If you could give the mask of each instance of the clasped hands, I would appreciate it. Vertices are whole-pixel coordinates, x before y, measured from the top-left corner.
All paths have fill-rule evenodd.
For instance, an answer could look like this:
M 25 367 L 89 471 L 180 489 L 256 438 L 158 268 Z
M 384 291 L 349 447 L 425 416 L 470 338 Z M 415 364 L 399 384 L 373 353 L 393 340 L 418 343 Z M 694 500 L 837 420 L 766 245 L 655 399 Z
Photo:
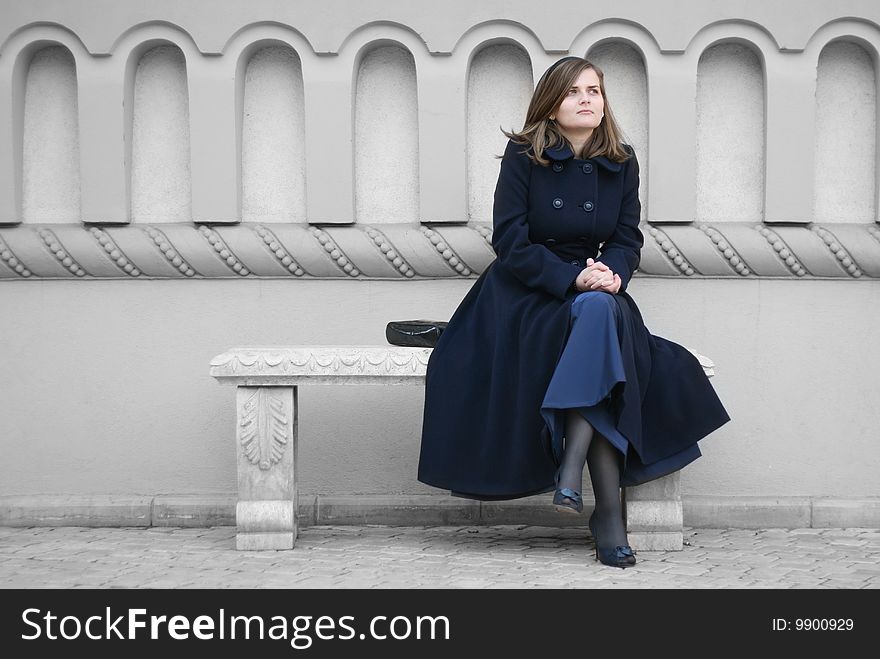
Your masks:
M 619 275 L 613 273 L 609 267 L 600 261 L 596 261 L 589 257 L 586 262 L 586 267 L 580 272 L 575 281 L 576 289 L 582 292 L 597 290 L 601 290 L 610 293 L 616 293 L 620 290 L 621 282 Z

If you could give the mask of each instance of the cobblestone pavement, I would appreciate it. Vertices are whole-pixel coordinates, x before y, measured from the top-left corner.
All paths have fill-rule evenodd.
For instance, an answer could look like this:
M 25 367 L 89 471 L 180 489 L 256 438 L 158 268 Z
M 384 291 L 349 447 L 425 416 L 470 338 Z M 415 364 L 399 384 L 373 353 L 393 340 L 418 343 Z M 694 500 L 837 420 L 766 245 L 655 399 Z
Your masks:
M 209 528 L 103 528 L 57 527 L 19 528 L 0 527 L 0 588 L 549 588 L 824 588 L 855 589 L 880 587 L 880 529 L 685 529 L 685 548 L 679 552 L 639 552 L 637 566 L 622 571 L 595 562 L 592 542 L 585 529 L 523 526 L 426 527 L 316 526 L 302 528 L 294 551 L 236 552 L 234 528 L 228 526 Z

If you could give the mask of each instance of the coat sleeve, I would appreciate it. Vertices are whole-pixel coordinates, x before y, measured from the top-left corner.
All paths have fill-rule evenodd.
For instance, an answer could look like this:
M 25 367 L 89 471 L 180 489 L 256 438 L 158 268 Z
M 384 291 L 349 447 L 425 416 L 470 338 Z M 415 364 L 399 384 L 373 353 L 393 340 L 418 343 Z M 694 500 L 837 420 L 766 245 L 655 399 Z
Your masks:
M 603 244 L 599 260 L 621 277 L 621 291 L 625 290 L 640 261 L 640 252 L 645 239 L 639 228 L 641 209 L 639 198 L 639 165 L 633 149 L 629 148 L 631 156 L 625 163 L 622 203 L 617 225 L 611 237 Z
M 529 238 L 528 215 L 529 181 L 532 164 L 528 156 L 522 152 L 523 145 L 509 141 L 501 162 L 501 169 L 494 196 L 492 245 L 500 263 L 528 287 L 539 289 L 563 300 L 572 292 L 571 286 L 582 269 L 561 259 L 540 243 L 532 243 Z

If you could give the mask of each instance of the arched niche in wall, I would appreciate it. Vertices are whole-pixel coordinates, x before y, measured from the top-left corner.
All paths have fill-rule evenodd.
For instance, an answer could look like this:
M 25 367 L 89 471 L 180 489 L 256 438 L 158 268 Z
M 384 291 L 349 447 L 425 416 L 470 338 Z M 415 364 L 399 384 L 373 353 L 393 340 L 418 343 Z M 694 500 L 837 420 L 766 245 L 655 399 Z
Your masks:
M 508 139 L 500 129 L 521 131 L 533 88 L 533 76 L 530 58 L 524 49 L 516 44 L 504 42 L 485 45 L 474 54 L 469 66 L 467 82 L 467 165 L 468 219 L 479 222 L 491 222 L 494 190 L 500 167 L 500 160 L 494 156 L 503 154 Z
M 875 65 L 871 56 L 859 43 L 840 39 L 827 44 L 822 50 L 818 60 L 816 86 L 816 118 L 813 199 L 813 220 L 819 222 L 874 222 L 876 217 L 876 140 L 877 94 Z
M 243 97 L 241 125 L 241 152 L 242 220 L 249 222 L 306 222 L 305 186 L 305 134 L 303 81 L 301 60 L 296 52 L 287 45 L 267 44 L 250 52 L 244 71 Z M 318 127 L 317 130 L 326 130 L 332 127 Z
M 130 168 L 131 219 L 135 222 L 188 222 L 191 218 L 191 191 L 188 88 L 186 63 L 182 52 L 176 45 L 162 44 L 151 48 L 140 55 L 134 68 L 132 90 Z
M 366 223 L 391 223 L 416 222 L 419 218 L 419 168 L 417 83 L 414 59 L 409 51 L 396 42 L 373 44 L 358 60 L 355 83 L 354 142 L 355 176 L 355 203 L 356 221 Z M 347 153 L 339 155 L 340 167 L 347 166 Z M 333 130 L 333 126 L 323 126 L 317 130 Z
M 642 218 L 646 216 L 648 160 L 648 109 L 649 103 L 645 62 L 641 54 L 633 47 L 626 43 L 606 41 L 591 48 L 586 57 L 590 61 L 596 64 L 603 72 L 607 101 L 622 132 L 624 141 L 634 147 L 640 166 L 640 197 L 642 201 Z
M 744 221 L 763 222 L 765 143 L 765 79 L 762 61 L 752 47 L 743 43 L 725 42 L 707 48 L 700 57 L 697 75 L 696 116 L 696 214 L 699 221 Z
M 72 53 L 64 46 L 50 45 L 35 51 L 29 65 L 25 82 L 22 161 L 22 221 L 29 223 L 68 223 L 80 221 L 79 131 L 78 127 L 77 78 L 75 62 Z

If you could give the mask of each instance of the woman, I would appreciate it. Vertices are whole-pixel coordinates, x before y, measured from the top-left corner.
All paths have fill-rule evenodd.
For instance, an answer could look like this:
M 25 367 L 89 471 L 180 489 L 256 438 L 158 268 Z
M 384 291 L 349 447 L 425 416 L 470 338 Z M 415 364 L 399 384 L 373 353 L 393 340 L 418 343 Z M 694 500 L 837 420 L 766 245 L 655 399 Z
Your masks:
M 695 357 L 681 346 L 649 333 L 626 287 L 638 264 L 641 246 L 638 160 L 630 146 L 624 145 L 606 97 L 602 71 L 582 57 L 565 57 L 550 67 L 536 86 L 522 131 L 509 134 L 494 199 L 492 244 L 497 256 L 461 302 L 433 351 L 429 364 L 418 480 L 465 497 L 487 500 L 515 498 L 553 490 L 557 510 L 581 513 L 583 505 L 580 491 L 585 462 L 589 469 L 596 505 L 588 523 L 596 545 L 596 558 L 607 565 L 626 567 L 636 562 L 627 541 L 619 487 L 643 483 L 681 468 L 701 455 L 696 443 L 730 419 Z

